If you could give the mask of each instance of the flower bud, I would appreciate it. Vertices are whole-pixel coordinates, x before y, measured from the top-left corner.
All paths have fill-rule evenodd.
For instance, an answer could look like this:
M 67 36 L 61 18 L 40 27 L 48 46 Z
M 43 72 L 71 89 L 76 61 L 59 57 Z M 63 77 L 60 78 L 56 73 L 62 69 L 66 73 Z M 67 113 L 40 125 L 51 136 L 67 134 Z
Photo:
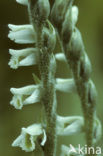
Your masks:
M 68 9 L 67 14 L 66 12 L 64 23 L 63 21 L 62 32 L 63 42 L 66 43 L 68 43 L 72 34 L 73 31 L 78 18 L 78 8 L 75 6 L 73 6 L 72 9 Z
M 43 29 L 42 36 L 42 40 L 44 48 L 47 48 L 48 50 L 48 52 L 53 52 L 54 48 L 55 48 L 56 40 L 56 35 L 55 30 L 52 24 L 48 21 L 47 20 L 47 24 Z
M 84 53 L 84 57 L 81 58 L 80 63 L 80 69 L 79 73 L 81 78 L 83 78 L 83 80 L 88 81 L 88 80 L 90 77 L 90 75 L 92 71 L 91 64 L 89 59 L 86 53 Z
M 67 49 L 69 57 L 72 61 L 75 60 L 79 60 L 81 56 L 82 55 L 84 50 L 84 46 L 82 38 L 80 31 L 76 28 L 75 29 L 72 34 L 70 41 L 71 42 L 67 45 Z
M 92 80 L 89 80 L 88 86 L 89 84 L 88 89 L 88 103 L 92 104 L 91 105 L 95 105 L 96 103 L 97 96 L 97 92 L 94 84 Z M 94 106 L 92 106 L 92 107 L 93 107 Z
M 65 14 L 69 6 L 69 1 L 71 0 L 55 0 L 55 2 L 52 9 L 51 14 L 52 21 L 58 29 L 60 28 L 63 22 Z

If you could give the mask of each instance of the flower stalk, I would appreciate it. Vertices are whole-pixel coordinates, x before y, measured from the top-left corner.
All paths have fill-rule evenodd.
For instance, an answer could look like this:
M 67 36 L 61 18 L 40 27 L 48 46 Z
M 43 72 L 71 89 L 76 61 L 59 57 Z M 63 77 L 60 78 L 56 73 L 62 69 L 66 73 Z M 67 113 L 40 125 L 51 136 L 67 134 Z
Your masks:
M 31 152 L 35 150 L 36 145 L 38 149 L 42 150 L 44 156 L 56 156 L 57 146 L 57 136 L 64 136 L 77 135 L 80 133 L 85 133 L 87 146 L 95 146 L 101 137 L 101 124 L 99 120 L 96 115 L 96 101 L 97 95 L 95 86 L 93 82 L 90 78 L 91 70 L 91 64 L 85 50 L 81 34 L 79 30 L 75 27 L 78 17 L 78 9 L 76 6 L 72 6 L 73 4 L 73 0 L 57 0 L 53 1 L 45 0 L 15 0 L 19 3 L 23 5 L 28 7 L 28 12 L 29 16 L 30 24 L 24 25 L 18 25 L 18 26 L 11 24 L 7 25 L 10 29 L 8 37 L 15 42 L 21 44 L 33 44 L 33 47 L 23 49 L 19 50 L 10 49 L 9 51 L 11 58 L 9 62 L 9 66 L 14 69 L 16 69 L 22 66 L 29 66 L 37 64 L 40 74 L 40 79 L 33 73 L 33 77 L 35 84 L 30 85 L 19 88 L 11 88 L 10 90 L 13 95 L 13 97 L 10 103 L 13 106 L 17 109 L 21 110 L 25 105 L 34 104 L 38 102 L 42 103 L 44 114 L 43 119 L 41 123 L 35 123 L 32 125 L 21 129 L 21 133 L 13 143 L 12 146 L 19 146 L 23 150 L 27 152 Z M 83 111 L 84 117 L 80 116 L 70 116 L 64 117 L 57 114 L 57 108 L 56 91 L 68 93 L 78 93 L 80 98 Z M 55 78 L 56 68 L 56 61 L 59 61 L 67 63 L 71 69 L 73 74 L 73 78 L 61 79 L 63 78 Z M 61 149 L 62 149 L 61 156 L 70 155 L 74 154 L 71 149 L 63 145 Z M 57 39 L 58 39 L 61 52 L 54 54 L 53 53 L 55 49 Z
M 56 156 L 56 99 L 55 80 L 55 75 L 56 65 L 55 58 L 53 54 L 53 51 L 55 47 L 56 40 L 55 31 L 52 25 L 48 20 L 48 16 L 50 11 L 49 1 L 47 0 L 46 1 L 46 3 L 44 0 L 40 0 L 35 3 L 32 1 L 30 1 L 29 8 L 29 13 L 31 17 L 31 20 L 33 25 L 36 30 L 36 47 L 38 48 L 39 58 L 39 69 L 41 76 L 41 82 L 42 96 L 41 101 L 45 109 L 46 121 L 46 128 L 47 140 L 44 147 L 44 155 L 47 156 Z M 35 9 L 35 13 L 34 11 Z

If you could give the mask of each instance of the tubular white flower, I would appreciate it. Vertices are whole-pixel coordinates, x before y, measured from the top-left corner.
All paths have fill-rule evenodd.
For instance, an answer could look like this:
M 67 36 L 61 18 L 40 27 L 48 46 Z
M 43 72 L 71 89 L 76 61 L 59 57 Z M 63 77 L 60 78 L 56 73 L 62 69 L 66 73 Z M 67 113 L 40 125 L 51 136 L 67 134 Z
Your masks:
M 16 0 L 16 2 L 24 5 L 28 5 L 28 0 Z
M 35 150 L 35 142 L 38 141 L 38 143 L 41 139 L 40 145 L 43 146 L 44 146 L 44 145 L 46 141 L 46 135 L 45 131 L 42 127 L 41 124 L 34 124 L 26 128 L 22 128 L 20 136 L 19 135 L 15 141 L 14 139 L 14 142 L 12 144 L 13 147 L 18 147 L 16 146 L 23 148 L 21 149 L 27 152 L 30 152 L 34 150 Z
M 72 92 L 76 92 L 76 90 L 75 83 L 73 79 L 64 79 L 56 78 L 56 90 L 63 92 L 67 92 L 68 93 Z
M 67 117 L 57 116 L 57 134 L 62 136 L 73 135 L 78 133 L 83 132 L 84 124 L 84 122 L 83 117 L 77 116 L 73 116 L 75 117 L 71 116 Z
M 26 48 L 28 49 L 17 50 L 9 49 L 9 53 L 11 54 L 11 58 L 9 62 L 10 67 L 14 69 L 16 69 L 20 66 L 28 66 L 32 65 L 37 64 L 38 60 L 37 53 L 37 49 L 35 48 Z
M 64 54 L 65 53 L 59 53 L 55 54 L 55 56 L 56 60 L 66 62 L 66 58 Z
M 9 31 L 8 37 L 15 42 L 21 44 L 30 44 L 35 43 L 35 34 L 34 36 L 35 33 L 32 25 L 17 25 L 19 26 L 10 24 L 8 26 L 10 30 L 11 28 L 11 31 Z
M 32 104 L 40 101 L 41 92 L 40 89 L 40 85 L 28 85 L 30 86 L 26 86 L 21 88 L 11 88 L 10 90 L 13 95 L 14 95 L 10 103 L 12 105 L 17 109 L 22 109 L 23 105 Z

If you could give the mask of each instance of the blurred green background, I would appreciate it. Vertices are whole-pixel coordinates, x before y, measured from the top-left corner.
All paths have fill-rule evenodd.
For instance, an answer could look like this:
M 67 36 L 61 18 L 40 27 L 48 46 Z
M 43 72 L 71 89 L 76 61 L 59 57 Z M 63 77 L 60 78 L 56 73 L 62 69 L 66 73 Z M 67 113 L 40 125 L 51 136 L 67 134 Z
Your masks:
M 8 32 L 8 23 L 17 24 L 23 24 L 28 23 L 28 16 L 26 7 L 20 5 L 15 2 L 15 0 L 0 0 L 0 156 L 28 156 L 35 155 L 32 153 L 26 153 L 18 148 L 12 148 L 11 145 L 12 141 L 18 136 L 22 127 L 26 127 L 31 124 L 40 120 L 40 113 L 41 105 L 38 103 L 30 106 L 26 106 L 20 111 L 16 110 L 11 106 L 10 106 L 9 102 L 12 96 L 9 91 L 10 87 L 21 87 L 26 85 L 33 84 L 33 79 L 31 74 L 34 72 L 38 75 L 38 70 L 37 66 L 20 68 L 17 70 L 13 70 L 9 68 L 8 63 L 10 57 L 8 53 L 8 48 L 17 49 L 28 47 L 28 45 L 18 45 L 14 43 L 7 38 Z M 75 3 L 79 8 L 79 14 L 78 27 L 82 33 L 83 38 L 85 46 L 93 67 L 92 78 L 97 88 L 98 93 L 97 112 L 98 116 L 103 124 L 103 70 L 103 0 L 76 0 Z M 78 96 L 75 94 L 69 94 L 71 95 L 61 93 L 57 93 L 57 97 L 58 105 L 57 110 L 58 114 L 66 116 L 71 115 L 82 115 L 80 103 Z M 69 145 L 71 143 L 76 146 L 79 143 L 84 144 L 84 137 L 82 134 L 77 136 L 69 137 L 62 137 L 58 138 L 58 153 L 60 150 L 60 145 L 63 144 Z M 70 74 L 68 74 L 66 65 L 58 62 L 57 66 L 57 70 L 56 77 L 67 78 Z M 34 154 L 38 156 L 41 154 L 37 152 Z M 102 139 L 99 145 L 102 146 Z

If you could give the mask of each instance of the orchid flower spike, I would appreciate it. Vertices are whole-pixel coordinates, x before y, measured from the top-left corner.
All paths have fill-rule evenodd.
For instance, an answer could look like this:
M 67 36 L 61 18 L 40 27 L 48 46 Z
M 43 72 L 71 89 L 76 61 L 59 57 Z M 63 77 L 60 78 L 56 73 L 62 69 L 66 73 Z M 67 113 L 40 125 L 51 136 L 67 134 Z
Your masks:
M 71 116 L 67 117 L 57 116 L 57 134 L 61 136 L 67 136 L 77 134 L 83 132 L 84 128 L 84 122 L 83 117 L 77 116 Z
M 21 147 L 22 149 L 23 150 L 27 152 L 31 152 L 31 151 L 35 150 L 35 145 L 37 140 L 39 144 L 40 143 L 41 146 L 45 146 L 44 145 L 46 141 L 46 133 L 42 126 L 40 125 L 42 124 L 34 124 L 26 128 L 22 128 L 21 133 L 12 144 L 13 147 Z
M 10 103 L 12 105 L 17 109 L 22 109 L 23 105 L 32 104 L 40 101 L 40 96 L 41 94 L 40 89 L 40 85 L 31 85 L 27 86 L 20 88 L 11 88 L 10 90 L 13 95 L 14 95 Z

